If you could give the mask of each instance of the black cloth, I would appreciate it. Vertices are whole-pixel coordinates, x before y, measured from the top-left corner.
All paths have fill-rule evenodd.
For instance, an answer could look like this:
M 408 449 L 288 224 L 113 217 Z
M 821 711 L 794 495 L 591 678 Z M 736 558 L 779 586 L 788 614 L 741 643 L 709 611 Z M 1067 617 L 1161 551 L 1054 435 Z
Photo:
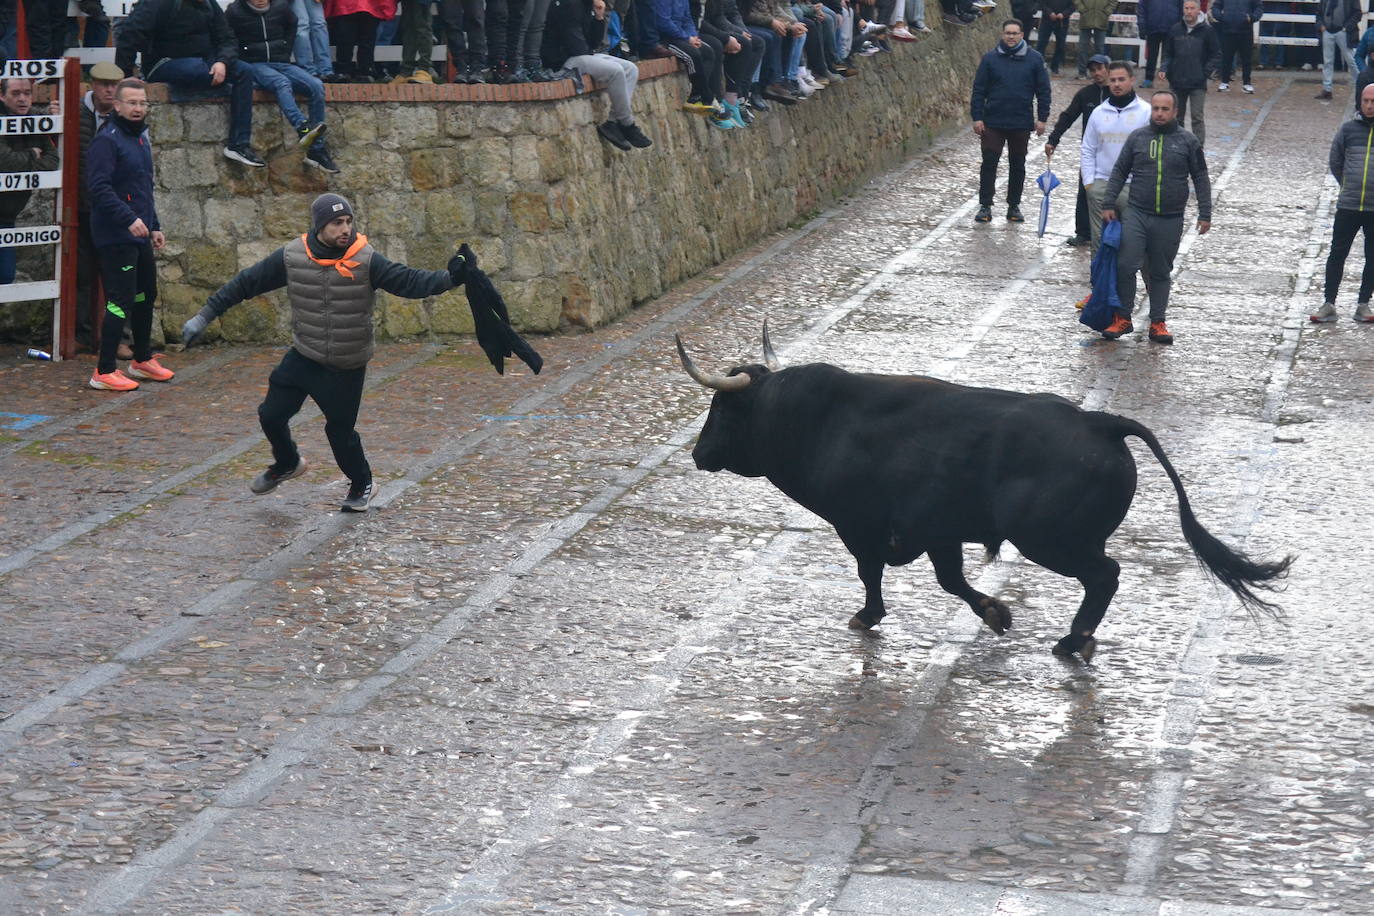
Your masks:
M 1236 56 L 1239 58 L 1243 84 L 1249 84 L 1251 79 L 1252 56 L 1254 37 L 1250 31 L 1236 33 L 1224 31 L 1220 35 L 1221 57 L 1221 82 L 1230 82 Z
M 139 0 L 116 30 L 116 63 L 128 74 L 133 73 L 135 57 L 142 54 L 142 72 L 147 73 L 160 61 L 166 58 L 200 57 L 209 63 L 220 62 L 230 65 L 236 58 L 235 42 L 217 0 Z
M 234 37 L 239 58 L 248 63 L 290 63 L 297 29 L 297 18 L 291 8 L 290 0 L 270 0 L 268 8 L 260 12 L 251 7 L 246 0 L 235 0 L 225 10 L 226 21 Z
M 1110 93 L 1107 87 L 1093 83 L 1079 89 L 1056 121 L 1046 141 L 1049 145 L 1058 146 L 1063 135 L 1073 124 L 1076 119 L 1080 120 L 1080 127 L 1085 128 L 1088 119 L 1094 109 L 1109 97 Z
M 360 12 L 327 19 L 328 27 L 336 52 L 336 71 L 349 76 L 369 76 L 374 64 L 377 30 L 381 21 L 368 13 Z
M 157 294 L 157 280 L 155 262 L 151 245 L 145 244 L 121 243 L 100 247 L 98 255 L 107 302 L 101 329 L 101 345 L 97 370 L 102 374 L 115 370 L 117 347 L 121 341 L 126 319 L 132 328 L 134 360 L 145 361 L 151 358 L 150 338 L 154 304 Z
M 1334 303 L 1338 294 L 1346 261 L 1356 234 L 1362 231 L 1364 235 L 1364 263 L 1357 302 L 1369 302 L 1374 291 L 1374 211 L 1362 211 L 1337 208 L 1334 221 L 1332 239 L 1325 269 L 1324 301 Z
M 480 270 L 476 255 L 466 243 L 458 250 L 464 261 L 463 276 L 464 288 L 472 314 L 478 343 L 498 373 L 504 374 L 504 359 L 514 356 L 525 362 L 535 374 L 539 374 L 543 366 L 543 359 L 510 325 L 508 311 L 503 299 L 486 274 Z M 450 274 L 456 283 L 459 275 L 451 265 Z
M 325 431 L 337 465 L 355 487 L 369 483 L 372 477 L 360 437 L 355 429 L 367 367 L 343 370 L 330 369 L 304 356 L 293 348 L 288 350 L 270 376 L 267 394 L 258 409 L 260 425 L 271 446 L 274 459 L 272 470 L 283 473 L 294 469 L 301 458 L 290 432 L 289 422 L 299 411 L 307 396 L 315 401 L 326 420 Z
M 1162 52 L 1162 68 L 1166 73 L 1170 88 L 1177 91 L 1207 88 L 1207 75 L 1220 67 L 1221 47 L 1216 31 L 1200 18 L 1197 26 L 1190 30 L 1183 21 L 1174 25 L 1164 40 Z
M 982 161 L 980 172 L 979 198 L 981 206 L 991 206 L 993 202 L 997 169 L 1003 147 L 1008 150 L 1009 172 L 1006 194 L 1008 206 L 1019 206 L 1023 194 L 1025 178 L 1025 163 L 1031 130 L 1001 129 L 985 126 L 981 139 Z
M 66 48 L 67 0 L 24 0 L 25 21 L 30 47 L 30 58 L 35 59 L 52 59 L 61 58 Z
M 560 69 L 569 57 L 590 55 L 605 42 L 606 21 L 594 18 L 589 0 L 551 0 L 546 19 L 541 55 L 546 66 Z

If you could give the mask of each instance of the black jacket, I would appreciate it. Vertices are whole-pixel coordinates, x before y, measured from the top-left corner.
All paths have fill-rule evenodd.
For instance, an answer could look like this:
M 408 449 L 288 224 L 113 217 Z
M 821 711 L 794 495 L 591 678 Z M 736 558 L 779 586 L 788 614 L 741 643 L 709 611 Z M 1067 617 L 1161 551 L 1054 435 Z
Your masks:
M 1038 7 L 1042 14 L 1055 13 L 1065 14 L 1067 16 L 1072 15 L 1074 9 L 1072 0 L 1041 0 Z
M 59 167 L 59 160 L 53 135 L 7 135 L 0 138 L 0 172 L 49 171 Z M 0 192 L 0 221 L 13 222 L 32 197 L 32 190 Z M 47 114 L 46 106 L 36 106 L 30 111 L 31 115 Z M 0 103 L 0 116 L 7 116 L 11 114 L 4 105 Z M 37 157 L 33 153 L 34 148 L 40 151 Z
M 1219 39 L 1214 29 L 1200 16 L 1197 25 L 1190 31 L 1185 22 L 1179 22 L 1172 27 L 1163 43 L 1161 70 L 1166 73 L 1170 88 L 1177 90 L 1205 89 L 1207 84 L 1207 74 L 1219 68 L 1221 55 Z
M 561 68 L 569 58 L 593 54 L 605 41 L 606 21 L 594 18 L 589 0 L 551 0 L 545 21 L 544 36 L 541 47 L 541 56 L 548 67 Z
M 1073 124 L 1076 118 L 1080 120 L 1080 129 L 1085 128 L 1088 118 L 1096 107 L 1108 98 L 1110 93 L 1107 87 L 1093 83 L 1079 89 L 1057 120 L 1046 141 L 1049 145 L 1058 146 L 1063 135 Z
M 724 44 L 728 38 L 734 37 L 742 42 L 746 41 L 741 36 L 749 33 L 740 13 L 736 0 L 693 0 L 692 6 L 699 32 L 716 38 Z
M 219 62 L 229 65 L 236 59 L 235 44 L 217 0 L 138 0 L 116 31 L 116 62 L 127 75 L 134 73 L 135 57 L 141 55 L 141 70 L 147 77 L 159 61 L 168 58 L 201 58 L 209 64 Z
M 238 58 L 247 63 L 290 63 L 297 27 L 297 18 L 291 9 L 290 0 L 270 0 L 269 6 L 259 13 L 245 0 L 234 0 L 225 11 L 225 19 L 234 38 Z

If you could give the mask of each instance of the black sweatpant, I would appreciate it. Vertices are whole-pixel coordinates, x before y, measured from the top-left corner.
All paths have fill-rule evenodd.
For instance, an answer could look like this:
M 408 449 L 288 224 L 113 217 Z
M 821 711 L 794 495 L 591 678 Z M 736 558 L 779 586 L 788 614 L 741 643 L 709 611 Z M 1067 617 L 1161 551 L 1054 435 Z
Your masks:
M 155 262 L 151 244 L 122 243 L 98 248 L 98 257 L 107 301 L 102 323 L 98 373 L 105 374 L 115 370 L 117 349 L 122 337 L 126 320 L 130 322 L 133 338 L 134 360 L 145 361 L 151 358 L 150 338 L 154 303 L 157 296 L 157 282 Z
M 725 53 L 722 45 L 726 91 L 734 92 L 742 96 L 747 96 L 752 86 L 753 75 L 762 57 L 765 47 L 764 43 L 756 40 L 747 42 L 737 40 L 742 49 L 733 54 Z
M 377 31 L 380 20 L 367 13 L 360 12 L 329 18 L 327 22 L 331 37 L 336 49 L 336 71 L 349 76 L 370 76 L 374 63 Z M 353 60 L 356 48 L 356 62 Z
M 1357 302 L 1369 302 L 1374 291 L 1374 219 L 1374 212 L 1338 208 L 1335 215 L 1332 239 L 1325 269 L 1324 302 L 1335 303 L 1346 261 L 1357 232 L 1363 231 L 1365 259 Z
M 1007 149 L 1009 165 L 1009 175 L 1006 196 L 1008 206 L 1019 206 L 1023 194 L 1025 178 L 1025 165 L 1028 149 L 1030 130 L 1001 129 L 985 126 L 981 139 L 982 161 L 980 171 L 979 200 L 982 206 L 992 206 L 998 165 L 1003 147 Z
M 480 0 L 442 0 L 439 18 L 444 30 L 446 43 L 455 66 L 460 73 L 466 70 L 480 70 L 487 66 L 485 27 L 485 4 Z
M 1221 65 L 1221 82 L 1230 83 L 1235 62 L 1239 58 L 1243 84 L 1249 84 L 1251 80 L 1251 69 L 1254 38 L 1249 26 L 1242 32 L 1236 33 L 1222 31 L 1219 36 L 1222 56 Z
M 360 486 L 372 481 L 371 471 L 355 428 L 367 367 L 343 370 L 331 369 L 302 355 L 292 347 L 270 375 L 267 394 L 258 411 L 261 427 L 272 448 L 275 472 L 286 472 L 296 467 L 300 459 L 299 451 L 290 433 L 289 422 L 299 411 L 307 395 L 314 400 L 326 419 L 325 431 L 337 465 L 355 486 Z
M 720 98 L 723 91 L 723 69 L 721 60 L 722 52 L 720 43 L 709 36 L 699 36 L 702 43 L 694 48 L 686 38 L 672 38 L 667 41 L 667 45 L 686 66 L 691 88 L 691 97 L 709 104 Z

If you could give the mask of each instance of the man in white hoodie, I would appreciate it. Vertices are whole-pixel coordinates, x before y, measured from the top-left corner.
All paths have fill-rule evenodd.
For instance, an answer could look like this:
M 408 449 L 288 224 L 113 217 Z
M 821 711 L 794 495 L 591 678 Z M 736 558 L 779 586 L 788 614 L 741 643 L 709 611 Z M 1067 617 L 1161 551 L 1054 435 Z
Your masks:
M 1114 166 L 1124 144 L 1134 130 L 1149 124 L 1151 112 L 1150 105 L 1136 96 L 1134 85 L 1135 72 L 1132 63 L 1117 60 L 1108 66 L 1108 99 L 1094 109 L 1087 122 L 1080 148 L 1080 170 L 1087 195 L 1092 237 L 1092 250 L 1095 255 L 1100 243 L 1103 223 L 1102 210 L 1113 209 L 1119 218 L 1128 208 L 1129 179 L 1115 201 L 1104 201 L 1104 194 Z

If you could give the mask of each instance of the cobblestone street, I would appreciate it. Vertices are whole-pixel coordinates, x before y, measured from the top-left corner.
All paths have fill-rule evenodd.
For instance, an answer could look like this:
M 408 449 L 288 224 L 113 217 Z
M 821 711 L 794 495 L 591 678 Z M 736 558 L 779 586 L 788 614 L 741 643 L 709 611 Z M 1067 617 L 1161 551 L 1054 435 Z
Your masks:
M 1052 164 L 1061 181 L 1044 239 L 1029 222 L 975 224 L 978 144 L 960 132 L 789 233 L 772 238 L 603 330 L 532 340 L 547 361 L 539 377 L 514 364 L 498 377 L 471 340 L 379 345 L 358 424 L 380 488 L 369 514 L 339 513 L 346 487 L 312 406 L 294 427 L 311 471 L 258 498 L 247 484 L 270 460 L 255 413 L 281 348 L 206 348 L 168 354 L 177 379 L 121 396 L 85 388 L 94 358 L 58 363 L 0 359 L 0 624 L 0 913 L 56 913 L 1094 914 L 1244 916 L 1279 910 L 1374 915 L 1373 646 L 1350 626 L 1362 606 L 1374 443 L 1374 327 L 1351 322 L 1360 249 L 1350 259 L 1336 324 L 1312 325 L 1336 200 L 1326 152 L 1350 96 L 1314 103 L 1317 79 L 1264 72 L 1254 95 L 1214 94 L 1208 101 L 1208 154 L 1217 204 L 1211 233 L 1184 235 L 1169 318 L 1177 344 L 1158 347 L 1139 332 L 1109 343 L 1077 323 L 1073 303 L 1087 292 L 1088 252 L 1070 247 L 1079 129 L 1070 130 Z M 969 545 L 970 582 L 1010 604 L 1016 628 L 998 638 L 937 584 L 926 559 L 887 573 L 888 618 L 866 634 L 844 626 L 864 600 L 852 560 L 832 530 L 761 480 L 697 471 L 689 455 L 711 399 L 682 370 L 671 340 L 680 332 L 704 369 L 757 361 L 763 320 L 785 365 L 823 360 L 856 371 L 927 374 L 964 384 L 1048 392 L 1149 425 L 1183 478 L 1198 517 L 1216 536 L 1261 558 L 1298 554 L 1281 601 L 1288 620 L 1254 619 L 1201 572 L 1180 531 L 1175 493 L 1159 464 L 1133 439 L 1141 482 L 1131 512 L 1108 546 L 1123 572 L 1090 666 L 1051 656 L 1081 597 L 1080 585 L 1007 553 L 993 564 Z M 1056 114 L 1079 84 L 1055 79 Z M 1045 168 L 1040 142 L 1032 142 L 1031 179 Z

